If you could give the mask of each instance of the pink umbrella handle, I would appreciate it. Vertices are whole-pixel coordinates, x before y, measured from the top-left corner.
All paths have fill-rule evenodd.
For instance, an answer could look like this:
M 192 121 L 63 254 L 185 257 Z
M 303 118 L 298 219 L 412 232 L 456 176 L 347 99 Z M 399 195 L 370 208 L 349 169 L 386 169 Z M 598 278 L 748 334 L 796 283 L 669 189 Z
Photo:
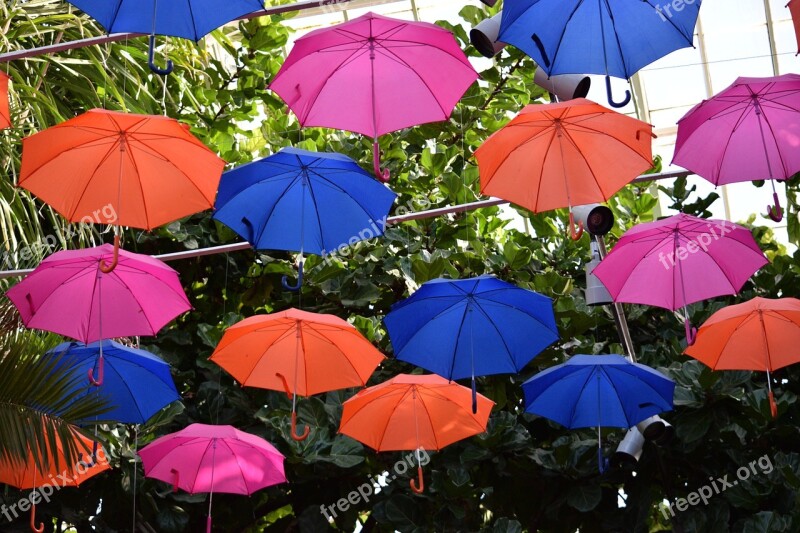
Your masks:
M 688 346 L 692 346 L 695 343 L 697 334 L 697 327 L 692 327 L 688 317 L 686 317 L 684 321 L 685 331 Z
M 179 488 L 179 484 L 180 476 L 179 472 L 175 469 L 171 469 L 170 472 L 174 475 L 173 488 L 173 493 L 178 492 Z
M 31 530 L 35 533 L 44 533 L 44 524 L 40 521 L 38 528 L 36 525 L 36 505 L 32 503 L 31 507 L 30 526 Z
M 104 376 L 104 358 L 100 357 L 98 361 L 98 376 L 96 380 L 94 376 L 93 370 L 91 367 L 87 372 L 90 383 L 94 386 L 100 386 L 103 384 Z
M 775 222 L 781 222 L 783 218 L 783 210 L 782 210 L 777 192 L 773 193 L 773 197 L 775 204 L 774 206 L 767 206 L 767 216 Z
M 772 390 L 769 390 L 768 395 L 770 406 L 771 414 L 773 418 L 777 418 L 778 411 L 777 404 L 775 400 L 774 395 Z
M 377 179 L 385 183 L 390 182 L 390 173 L 388 169 L 381 170 L 380 165 L 380 149 L 378 141 L 374 141 L 373 146 L 373 169 Z
M 119 251 L 120 239 L 119 235 L 115 235 L 114 239 L 114 243 L 113 258 L 111 263 L 109 264 L 102 260 L 99 267 L 100 271 L 107 274 L 113 271 L 116 267 L 118 263 L 118 255 Z
M 276 373 L 276 376 L 280 378 L 283 384 L 284 390 L 286 394 L 289 399 L 292 399 L 292 393 L 287 381 L 284 375 L 280 373 Z
M 577 226 L 577 231 L 573 214 L 570 210 L 569 216 L 570 232 L 571 239 L 575 241 L 579 240 L 582 236 L 584 232 L 584 226 L 582 222 L 579 222 Z
M 207 518 L 206 533 L 211 533 L 212 529 L 212 518 L 210 514 Z
M 309 436 L 310 428 L 307 424 L 303 433 L 298 435 L 297 431 L 297 416 L 296 412 L 292 412 L 291 419 L 291 435 L 294 440 L 299 442 L 304 440 Z
M 423 471 L 421 466 L 418 466 L 418 481 L 412 478 L 409 483 L 411 488 L 414 493 L 419 494 L 423 493 L 424 489 L 424 484 Z

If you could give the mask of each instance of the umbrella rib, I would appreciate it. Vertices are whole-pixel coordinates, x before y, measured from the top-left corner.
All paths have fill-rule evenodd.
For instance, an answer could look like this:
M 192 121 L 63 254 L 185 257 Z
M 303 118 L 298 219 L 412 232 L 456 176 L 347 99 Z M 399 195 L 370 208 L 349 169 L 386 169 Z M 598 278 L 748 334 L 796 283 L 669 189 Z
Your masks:
M 413 389 L 416 385 L 412 385 L 411 387 L 406 388 L 406 390 L 402 391 L 402 395 L 390 412 L 383 430 L 381 434 L 381 438 L 378 444 L 377 450 L 380 451 L 382 447 L 384 439 L 386 438 L 386 433 L 389 426 L 395 413 L 399 407 L 403 402 L 405 398 Z
M 181 169 L 166 156 L 157 149 L 151 146 L 147 141 L 143 140 L 139 140 L 139 143 L 144 145 L 161 157 L 167 162 L 174 168 L 180 172 L 180 174 L 184 175 L 187 179 L 200 194 L 204 199 L 208 200 L 201 190 L 194 181 L 191 176 Z M 206 146 L 206 150 L 210 151 Z M 213 200 L 209 202 L 213 204 Z M 215 157 L 217 156 L 211 152 Z
M 298 183 L 299 173 L 296 173 L 292 178 L 291 183 L 288 184 L 278 196 L 261 225 L 260 229 L 257 236 L 254 233 L 253 237 L 255 242 L 251 243 L 254 249 L 258 250 L 258 244 L 261 240 L 266 229 L 280 202 L 286 197 L 290 190 Z
M 70 219 L 74 218 L 76 212 L 82 198 L 88 189 L 91 183 L 95 178 L 100 167 L 110 158 L 113 151 L 119 143 L 119 141 L 112 143 L 107 152 L 103 156 L 89 175 L 89 177 L 85 184 L 81 193 L 78 197 L 79 201 L 73 209 L 68 218 Z M 45 165 L 41 165 L 34 173 L 40 169 Z M 66 150 L 71 152 L 72 149 Z M 67 151 L 61 153 L 60 156 Z
M 765 122 L 771 134 L 773 142 L 775 146 L 777 154 L 782 166 L 784 175 L 786 178 L 791 177 L 790 172 L 786 164 L 780 147 L 777 142 L 777 137 L 774 129 L 767 115 L 766 111 L 762 111 L 761 117 L 762 115 Z M 765 158 L 769 159 L 769 154 L 765 152 Z M 778 179 L 778 177 L 769 176 L 772 179 Z
M 320 241 L 319 243 L 321 250 L 325 251 L 325 234 L 322 226 L 321 215 L 320 217 L 321 212 L 315 194 L 311 179 L 307 179 L 308 183 L 308 187 L 309 199 L 311 200 L 313 207 L 313 214 L 317 215 L 313 217 L 316 222 L 316 226 L 319 232 Z M 302 233 L 300 237 L 302 250 L 305 238 L 306 237 Z M 301 212 L 301 216 L 305 215 Z M 307 178 L 307 171 L 306 176 Z
M 512 149 L 508 151 L 497 165 L 494 173 L 490 176 L 485 185 L 484 188 L 488 187 L 498 173 L 500 169 L 513 154 L 519 149 L 543 136 L 552 133 L 552 129 L 548 126 L 532 126 L 541 128 L 541 130 L 534 135 L 527 138 Z M 496 133 L 500 133 L 504 130 L 519 127 L 531 127 L 530 123 L 513 124 L 513 120 L 502 129 Z M 544 165 L 539 165 L 540 169 L 540 179 L 539 188 L 537 188 L 537 194 L 536 198 L 538 199 L 539 195 Z M 550 144 L 546 152 L 547 153 L 552 145 L 552 138 Z
M 625 60 L 625 56 L 623 52 L 621 43 L 619 39 L 619 35 L 611 8 L 607 0 L 602 0 L 605 5 L 611 25 L 611 30 L 613 34 L 616 45 L 626 78 L 630 78 L 633 73 L 629 73 L 628 66 Z M 608 59 L 605 53 L 605 45 L 604 50 L 606 69 L 606 75 L 608 75 Z M 601 34 L 601 39 L 605 40 L 605 35 Z M 601 28 L 603 27 L 601 22 Z
M 604 367 L 600 366 L 598 369 L 600 374 L 605 377 L 606 381 L 610 384 L 614 391 L 616 399 L 621 411 L 625 417 L 626 423 L 626 427 L 630 427 L 632 425 L 628 419 L 628 416 L 622 401 L 622 398 L 617 388 L 610 375 Z M 602 420 L 598 420 L 598 426 L 603 427 L 610 427 L 608 426 L 602 426 L 601 421 Z M 601 406 L 598 405 L 599 410 Z
M 436 103 L 443 115 L 444 119 L 446 119 L 451 115 L 444 108 L 431 87 L 421 74 L 398 55 L 396 54 L 388 48 L 382 46 L 382 50 L 377 48 L 377 51 L 384 51 L 394 56 L 395 60 L 404 66 L 415 76 L 420 80 Z M 449 57 L 454 58 L 449 54 L 445 54 Z
M 719 185 L 720 176 L 722 171 L 722 167 L 725 161 L 726 156 L 732 142 L 734 134 L 736 133 L 736 129 L 742 124 L 752 107 L 747 104 L 743 109 L 726 141 L 725 145 L 716 168 L 716 176 L 714 180 L 710 180 L 715 185 Z
M 713 366 L 707 364 L 712 370 L 716 370 L 717 365 L 718 365 L 723 353 L 733 338 L 733 334 L 737 331 L 744 326 L 745 322 L 754 317 L 752 312 L 739 318 L 741 319 L 734 329 L 732 333 L 728 338 L 720 351 L 718 356 L 715 358 L 715 362 Z
M 193 10 L 192 0 L 186 0 L 187 7 L 188 9 L 191 22 L 192 29 L 194 34 L 194 39 L 195 43 L 199 42 L 199 41 L 202 36 L 198 35 L 198 30 Z
M 550 71 L 553 71 L 555 69 L 556 61 L 562 45 L 569 25 L 578 10 L 583 6 L 584 0 L 580 0 L 575 6 L 575 7 L 569 15 L 563 26 L 561 34 L 557 42 L 558 42 L 557 46 L 550 63 Z M 549 72 L 548 77 L 549 79 Z
M 256 491 L 251 491 L 246 478 L 244 474 L 244 470 L 243 466 L 240 462 L 238 454 L 234 451 L 227 439 L 220 439 L 220 440 L 230 452 L 236 462 L 242 480 L 245 487 L 246 492 L 248 496 Z M 244 446 L 246 446 L 252 450 L 256 449 L 248 443 L 237 438 L 236 441 Z
M 489 315 L 482 307 L 481 305 L 476 305 L 476 306 L 489 322 L 497 333 L 502 343 L 509 360 L 517 373 L 521 370 L 518 366 L 504 337 L 500 331 L 498 327 L 494 321 Z
M 425 404 L 422 392 L 418 391 L 419 401 L 427 416 L 427 420 L 430 427 L 431 433 L 433 437 L 435 446 L 437 451 L 441 449 L 437 436 L 435 426 L 434 428 L 432 418 L 426 404 Z M 421 447 L 419 440 L 416 444 Z
M 578 154 L 585 164 L 588 170 L 602 197 L 606 200 L 612 196 L 616 191 L 607 196 L 602 186 L 598 180 L 595 172 L 588 160 L 570 134 L 570 131 L 566 128 L 562 128 L 564 134 L 575 149 Z M 568 177 L 565 172 L 564 180 L 568 183 Z
M 313 325 L 309 325 L 309 329 L 316 333 L 336 348 L 355 373 L 358 378 L 360 382 L 362 387 L 366 385 L 366 381 L 362 379 L 358 371 L 355 366 L 351 360 L 339 346 L 333 341 L 320 331 L 315 329 Z M 361 339 L 362 337 L 357 333 L 352 333 L 356 338 Z
M 588 375 L 586 379 L 580 389 L 581 393 L 584 391 L 589 381 L 591 380 L 598 368 L 598 365 L 593 365 L 592 369 L 589 370 Z M 574 423 L 575 415 L 579 401 L 579 397 L 573 404 L 570 414 L 569 421 L 569 426 L 566 426 L 571 429 Z
M 456 340 L 453 352 L 453 356 L 451 361 L 450 370 L 448 376 L 445 376 L 450 380 L 452 380 L 453 373 L 456 361 L 458 357 L 458 348 L 460 343 L 461 337 L 461 333 L 463 330 L 464 323 L 470 308 L 469 302 L 468 301 L 462 314 L 461 321 L 459 327 L 455 336 Z M 455 307 L 451 306 L 450 308 Z

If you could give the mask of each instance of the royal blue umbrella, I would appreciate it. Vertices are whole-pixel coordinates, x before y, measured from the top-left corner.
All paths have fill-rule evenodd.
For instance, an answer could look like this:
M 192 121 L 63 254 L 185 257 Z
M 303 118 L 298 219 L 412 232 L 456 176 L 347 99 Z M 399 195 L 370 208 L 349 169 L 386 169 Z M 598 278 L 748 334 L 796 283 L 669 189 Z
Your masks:
M 681 10 L 673 8 L 674 3 L 657 0 L 504 0 L 501 25 L 498 41 L 511 44 L 524 51 L 550 76 L 565 74 L 605 74 L 609 104 L 615 107 L 624 107 L 631 100 L 629 91 L 623 102 L 614 102 L 611 93 L 610 76 L 627 79 L 643 67 L 675 50 L 692 46 L 694 30 L 702 0 L 681 2 Z
M 154 72 L 165 75 L 172 71 L 173 63 L 169 61 L 165 70 L 155 66 L 154 57 L 155 35 L 174 36 L 198 41 L 204 36 L 215 29 L 233 20 L 264 8 L 261 0 L 79 0 L 67 0 L 93 18 L 109 33 L 141 33 L 150 35 L 149 65 Z
M 395 355 L 398 359 L 409 362 L 452 380 L 471 377 L 473 391 L 473 412 L 476 408 L 475 376 L 517 373 L 533 358 L 559 338 L 551 299 L 488 275 L 462 280 L 436 279 L 425 283 L 411 296 L 393 306 L 385 321 Z
M 600 427 L 629 428 L 645 419 L 673 408 L 674 382 L 655 370 L 641 364 L 633 363 L 619 355 L 575 355 L 565 363 L 548 369 L 532 377 L 523 384 L 526 411 L 550 419 L 570 429 L 598 427 L 598 460 L 602 472 L 603 466 L 600 438 Z
M 283 279 L 284 288 L 297 291 L 302 283 L 303 254 L 307 252 L 319 255 L 326 255 L 363 240 L 382 236 L 390 207 L 397 196 L 388 187 L 376 181 L 354 161 L 348 157 L 337 153 L 313 152 L 292 148 L 284 148 L 272 156 L 240 166 L 223 174 L 216 201 L 214 218 L 223 223 L 249 242 L 255 249 L 296 251 L 300 253 L 298 284 L 292 287 Z
M 88 394 L 99 394 L 111 408 L 104 418 L 122 423 L 139 424 L 144 423 L 165 406 L 180 399 L 171 375 L 169 365 L 158 357 L 144 350 L 128 347 L 110 340 L 103 340 L 86 345 L 76 342 L 63 343 L 50 350 L 47 354 L 59 358 L 56 368 L 89 375 L 89 380 L 75 383 L 74 390 L 85 389 Z M 104 362 L 100 367 L 101 345 Z

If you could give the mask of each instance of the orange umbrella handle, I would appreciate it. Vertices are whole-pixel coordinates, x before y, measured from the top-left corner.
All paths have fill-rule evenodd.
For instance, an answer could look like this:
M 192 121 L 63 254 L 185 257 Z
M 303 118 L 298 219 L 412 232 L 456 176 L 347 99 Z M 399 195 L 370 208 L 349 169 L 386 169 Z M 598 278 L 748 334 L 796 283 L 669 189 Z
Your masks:
M 103 384 L 104 376 L 104 358 L 100 357 L 98 363 L 98 376 L 95 380 L 93 370 L 91 367 L 87 372 L 90 383 L 94 386 L 100 386 Z
M 119 235 L 115 235 L 114 240 L 114 253 L 112 263 L 108 264 L 103 261 L 100 265 L 100 271 L 107 274 L 113 271 L 117 265 L 118 261 L 118 257 L 119 249 L 120 239 Z
M 390 182 L 390 173 L 388 169 L 381 170 L 380 165 L 380 148 L 376 139 L 373 144 L 373 169 L 377 179 L 385 183 Z
M 421 466 L 418 466 L 418 483 L 415 483 L 416 480 L 412 479 L 410 481 L 410 486 L 413 492 L 417 494 L 421 494 L 424 490 L 424 486 L 423 471 Z
M 297 427 L 297 416 L 296 412 L 292 412 L 291 419 L 291 434 L 292 438 L 296 441 L 304 441 L 309 435 L 310 431 L 310 427 L 306 426 L 304 431 L 301 435 L 296 433 Z
M 277 375 L 282 381 L 284 388 L 284 390 L 286 394 L 289 399 L 292 399 L 292 393 L 290 389 L 287 381 L 285 377 L 280 373 L 276 373 L 276 377 Z
M 584 232 L 584 226 L 582 222 L 579 222 L 577 226 L 577 232 L 576 227 L 574 219 L 574 215 L 571 211 L 569 214 L 570 232 L 571 238 L 575 241 L 579 240 L 582 236 Z
M 173 487 L 173 491 L 174 493 L 178 492 L 179 488 L 179 484 L 180 476 L 179 472 L 175 469 L 171 469 L 170 471 L 174 476 Z
M 36 508 L 35 504 L 32 504 L 31 509 L 30 527 L 33 532 L 38 533 L 44 533 L 44 524 L 40 521 L 38 528 L 36 525 Z
M 641 134 L 644 133 L 649 135 L 653 138 L 658 138 L 658 136 L 650 130 L 643 129 L 639 129 L 638 131 L 637 129 L 636 137 L 637 141 L 642 139 L 641 138 Z
M 769 400 L 770 404 L 771 414 L 773 418 L 777 418 L 778 410 L 772 389 L 768 393 Z

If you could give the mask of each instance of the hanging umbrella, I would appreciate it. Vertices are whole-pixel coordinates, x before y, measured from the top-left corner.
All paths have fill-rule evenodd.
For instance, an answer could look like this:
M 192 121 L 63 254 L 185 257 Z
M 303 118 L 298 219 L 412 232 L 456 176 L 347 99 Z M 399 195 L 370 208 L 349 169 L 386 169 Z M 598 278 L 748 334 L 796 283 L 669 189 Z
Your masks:
M 771 387 L 771 372 L 789 365 L 800 362 L 800 300 L 792 298 L 770 299 L 757 297 L 747 302 L 723 308 L 715 313 L 700 327 L 695 344 L 686 348 L 684 353 L 702 362 L 714 370 L 750 370 L 767 372 L 768 394 L 772 416 L 777 417 L 777 407 Z
M 298 39 L 270 86 L 296 114 L 301 126 L 318 126 L 353 131 L 373 138 L 373 165 L 376 176 L 385 181 L 389 179 L 388 171 L 380 171 L 378 139 L 380 135 L 416 125 L 447 120 L 458 101 L 478 76 L 459 46 L 452 33 L 434 24 L 393 19 L 370 12 L 354 19 L 331 27 L 315 30 Z
M 11 123 L 9 105 L 9 97 L 8 90 L 9 78 L 7 74 L 1 71 L 0 72 L 0 129 L 11 127 Z
M 643 172 L 652 167 L 652 152 L 651 148 L 652 126 L 609 109 L 585 99 L 575 99 L 565 102 L 541 105 L 528 105 L 504 127 L 489 137 L 475 152 L 481 179 L 481 190 L 484 194 L 497 196 L 537 213 L 565 207 L 570 208 L 570 226 L 572 238 L 578 240 L 584 231 L 581 224 L 576 231 L 571 210 L 572 206 L 605 201 Z
M 636 225 L 625 233 L 614 248 L 593 271 L 609 291 L 615 302 L 621 302 L 650 305 L 671 310 L 684 309 L 686 336 L 689 344 L 694 342 L 696 329 L 691 326 L 686 308 L 689 304 L 719 296 L 736 294 L 753 274 L 768 262 L 749 230 L 743 227 L 724 220 L 702 219 L 681 213 L 658 221 Z
M 798 50 L 797 54 L 800 54 L 800 0 L 790 0 L 786 7 L 788 7 L 790 11 L 795 34 L 797 42 Z
M 261 0 L 226 0 L 222 2 L 211 0 L 185 0 L 178 2 L 170 0 L 130 0 L 67 0 L 93 18 L 109 33 L 141 33 L 150 35 L 149 66 L 153 72 L 162 75 L 170 74 L 174 67 L 170 60 L 164 70 L 155 66 L 154 61 L 155 35 L 161 35 L 179 37 L 197 41 L 213 30 L 231 21 L 253 12 L 264 9 Z
M 475 376 L 520 372 L 527 363 L 559 338 L 551 299 L 534 292 L 520 288 L 491 276 L 481 276 L 475 278 L 459 280 L 437 279 L 425 283 L 410 297 L 394 305 L 384 320 L 397 358 L 419 366 L 451 380 L 470 377 L 472 381 L 473 411 L 477 410 Z
M 339 432 L 358 440 L 377 451 L 417 450 L 418 482 L 412 479 L 410 483 L 412 490 L 420 494 L 424 489 L 423 475 L 419 450 L 439 450 L 450 444 L 485 431 L 489 415 L 494 402 L 482 395 L 478 395 L 479 410 L 476 414 L 471 411 L 471 390 L 436 375 L 415 375 L 401 374 L 389 380 L 361 391 L 344 403 Z
M 118 265 L 113 271 L 106 273 L 103 268 L 117 253 L 115 248 L 107 244 L 95 248 L 59 251 L 49 256 L 30 274 L 6 293 L 19 312 L 26 327 L 49 331 L 88 343 L 108 338 L 156 334 L 159 330 L 177 316 L 191 308 L 175 271 L 154 257 L 118 250 Z M 98 378 L 102 377 L 103 367 L 102 343 L 98 360 Z M 90 381 L 97 386 L 103 382 L 90 373 Z
M 291 436 L 296 440 L 303 440 L 309 435 L 309 427 L 299 436 L 296 431 L 296 398 L 351 387 L 363 387 L 376 368 L 384 359 L 383 355 L 349 323 L 335 316 L 291 309 L 278 313 L 249 317 L 228 328 L 210 359 L 226 370 L 242 385 L 282 391 L 292 398 Z
M 740 77 L 730 86 L 710 99 L 697 105 L 679 120 L 677 138 L 673 163 L 692 171 L 716 185 L 746 181 L 770 179 L 775 205 L 768 207 L 768 217 L 777 222 L 782 220 L 783 214 L 773 180 L 787 180 L 800 170 L 800 74 L 787 74 L 779 77 L 757 78 Z
M 284 148 L 272 156 L 238 167 L 225 173 L 221 180 L 214 218 L 224 223 L 258 249 L 300 251 L 299 278 L 296 286 L 290 286 L 284 276 L 283 287 L 297 291 L 302 283 L 304 252 L 324 255 L 344 246 L 383 235 L 387 217 L 396 196 L 390 189 L 376 182 L 351 159 L 341 154 L 312 152 L 293 148 Z
M 194 423 L 179 431 L 158 438 L 138 452 L 143 462 L 145 476 L 171 483 L 174 491 L 180 489 L 190 493 L 210 493 L 206 532 L 210 533 L 212 524 L 211 509 L 214 493 L 224 493 L 249 495 L 261 489 L 287 481 L 284 471 L 284 456 L 272 445 L 258 436 L 238 430 L 230 425 L 209 425 Z
M 171 375 L 169 365 L 158 357 L 144 350 L 128 347 L 113 341 L 103 340 L 86 345 L 74 342 L 62 343 L 49 351 L 48 355 L 60 358 L 57 368 L 66 371 L 82 372 L 97 377 L 97 381 L 106 385 L 91 392 L 102 395 L 111 409 L 105 414 L 104 418 L 126 424 L 143 424 L 165 406 L 180 399 Z M 105 362 L 103 370 L 99 363 L 101 345 Z M 85 385 L 76 384 L 75 389 L 86 388 Z
M 24 139 L 22 161 L 19 184 L 50 205 L 69 221 L 110 224 L 150 230 L 178 219 L 212 207 L 223 167 L 225 163 L 176 120 L 161 116 L 142 115 L 94 109 Z M 118 234 L 115 238 L 115 248 L 119 242 Z M 114 261 L 107 268 L 113 269 Z
M 552 420 L 570 429 L 598 427 L 598 459 L 601 472 L 605 469 L 602 454 L 600 427 L 628 428 L 650 417 L 673 409 L 674 382 L 655 370 L 643 365 L 631 362 L 619 355 L 573 355 L 566 363 L 552 367 L 535 375 L 523 384 L 526 411 Z
M 23 464 L 5 458 L 0 460 L 0 482 L 13 486 L 21 490 L 36 489 L 45 485 L 62 487 L 76 487 L 88 479 L 110 468 L 108 461 L 97 461 L 97 455 L 92 454 L 92 461 L 83 461 L 83 453 L 79 454 L 79 463 L 68 466 L 60 440 L 55 450 L 51 450 L 49 468 L 45 469 L 37 467 L 31 450 L 27 460 Z M 75 447 L 87 453 L 94 448 L 96 453 L 97 443 L 82 435 L 75 429 L 73 433 Z M 36 527 L 36 506 L 31 498 L 31 509 L 30 528 L 36 533 L 44 533 L 44 524 L 40 523 Z
M 673 9 L 668 1 L 662 8 L 659 0 L 608 0 L 593 2 L 581 0 L 506 0 L 503 5 L 501 24 L 498 41 L 516 46 L 536 61 L 537 65 L 551 76 L 563 74 L 605 74 L 609 103 L 614 107 L 624 107 L 631 100 L 630 91 L 623 102 L 614 102 L 611 93 L 610 76 L 628 79 L 640 69 L 675 50 L 693 46 L 693 35 L 702 0 L 682 3 L 681 10 Z

